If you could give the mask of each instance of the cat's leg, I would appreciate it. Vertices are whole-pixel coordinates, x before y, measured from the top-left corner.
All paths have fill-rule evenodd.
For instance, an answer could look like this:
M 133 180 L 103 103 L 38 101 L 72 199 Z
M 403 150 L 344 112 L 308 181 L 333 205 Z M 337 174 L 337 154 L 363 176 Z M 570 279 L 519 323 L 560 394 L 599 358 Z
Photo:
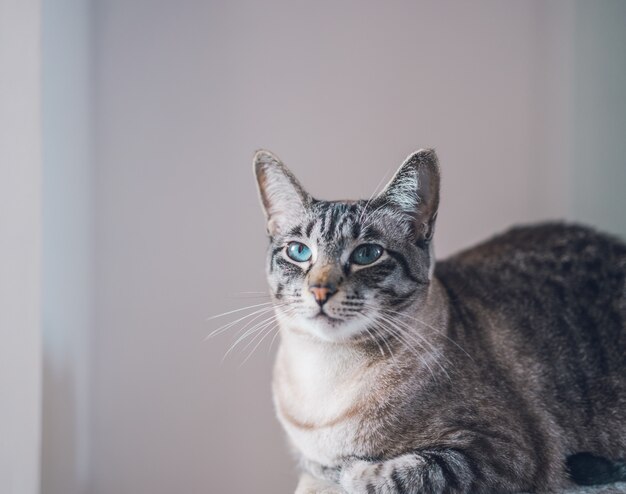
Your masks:
M 403 455 L 389 460 L 377 462 L 358 460 L 344 467 L 341 474 L 340 485 L 350 494 L 412 494 L 467 493 L 472 485 L 474 476 L 470 465 L 466 457 L 461 452 L 454 450 L 428 450 Z
M 308 473 L 303 473 L 300 477 L 298 485 L 294 494 L 346 494 L 344 489 L 336 483 L 329 481 L 319 479 L 314 477 Z
M 299 462 L 303 472 L 300 477 L 297 489 L 295 494 L 346 494 L 345 490 L 339 484 L 340 466 L 329 467 L 308 459 L 302 456 Z

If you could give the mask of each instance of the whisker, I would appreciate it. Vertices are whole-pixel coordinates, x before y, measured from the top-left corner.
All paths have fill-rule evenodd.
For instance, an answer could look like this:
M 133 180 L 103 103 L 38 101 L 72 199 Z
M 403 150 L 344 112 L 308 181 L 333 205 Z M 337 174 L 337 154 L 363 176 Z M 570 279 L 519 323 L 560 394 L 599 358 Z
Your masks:
M 279 333 L 279 331 L 276 331 L 270 342 L 270 344 L 268 350 L 268 354 L 270 354 L 272 350 L 274 342 Z
M 262 343 L 269 334 L 276 330 L 276 335 L 278 332 L 278 324 L 276 321 L 265 330 L 263 335 L 255 346 L 249 353 L 245 359 L 244 359 L 240 365 L 241 366 L 243 366 L 250 358 Z
M 369 329 L 366 325 L 364 328 L 368 335 L 377 346 L 380 352 L 382 357 L 384 357 L 385 353 L 382 347 L 378 342 L 378 341 L 375 336 Z M 390 353 L 391 355 L 391 350 Z
M 425 338 L 405 322 L 390 314 L 386 314 L 384 309 L 367 304 L 368 308 L 378 311 L 377 317 L 382 321 L 387 322 L 387 330 L 394 333 L 394 336 L 408 349 L 412 349 L 411 344 L 415 345 L 423 350 L 428 356 L 432 358 L 437 365 L 448 378 L 450 378 L 449 374 L 439 360 L 443 358 L 450 366 L 454 366 L 446 356 L 437 351 L 430 341 Z M 412 351 L 411 353 L 419 358 L 427 365 L 422 356 Z M 393 332 L 392 330 L 391 325 L 393 326 Z
M 263 311 L 250 320 L 247 321 L 237 332 L 235 336 L 238 336 L 242 334 L 253 322 L 257 320 L 261 317 L 265 315 L 269 312 L 273 312 L 274 311 L 274 307 L 271 308 Z
M 375 214 L 377 213 L 386 207 L 387 206 L 383 203 L 371 212 L 366 215 L 364 223 L 362 226 L 365 227 L 369 225 L 374 219 Z
M 238 323 L 244 320 L 257 314 L 261 314 L 271 311 L 275 308 L 272 306 L 269 307 L 265 307 L 258 309 L 235 320 L 225 324 L 213 331 L 206 337 L 205 336 L 205 341 L 224 332 L 232 327 Z
M 297 311 L 294 307 L 286 307 L 286 310 L 284 314 L 287 318 L 291 316 L 291 315 Z M 275 340 L 279 333 L 279 331 L 276 331 L 270 343 L 268 350 L 268 354 L 271 353 L 272 348 Z
M 385 308 L 378 307 L 371 304 L 366 304 L 366 307 L 372 310 L 383 312 L 388 316 L 394 318 L 398 324 L 402 324 L 412 336 L 419 338 L 434 351 L 434 347 L 432 343 L 422 335 L 412 326 L 402 319 L 399 319 L 403 317 L 409 319 L 425 326 L 431 329 L 449 341 L 462 351 L 465 355 L 473 361 L 474 359 L 455 341 L 445 334 L 442 330 L 416 318 L 404 313 Z M 444 353 L 440 356 L 452 366 L 455 366 L 447 357 Z
M 405 338 L 422 348 L 429 356 L 432 356 L 434 361 L 449 379 L 450 377 L 447 371 L 439 360 L 442 359 L 447 362 L 450 366 L 454 367 L 454 364 L 443 354 L 436 349 L 433 344 L 413 328 L 402 321 L 387 315 L 388 319 L 393 319 L 398 330 L 403 334 Z
M 260 331 L 263 335 L 255 346 L 250 352 L 240 365 L 240 366 L 244 365 L 247 361 L 258 348 L 269 334 L 271 334 L 274 330 L 274 338 L 278 333 L 280 319 L 286 314 L 277 311 L 276 316 L 269 326 Z M 250 346 L 251 342 L 249 342 L 244 349 L 244 350 Z M 287 311 L 292 308 L 287 307 Z M 257 338 L 255 337 L 252 341 Z
M 401 317 L 405 317 L 415 321 L 431 329 L 451 342 L 469 358 L 474 361 L 473 357 L 454 340 L 452 339 L 441 330 L 421 320 L 407 314 L 405 314 L 388 309 L 384 309 L 385 311 L 397 314 Z
M 253 321 L 248 321 L 245 326 L 238 331 L 239 336 L 236 340 L 225 353 L 222 359 L 222 363 L 232 351 L 247 338 L 252 337 L 250 341 L 245 346 L 242 351 L 244 351 L 256 342 L 260 336 L 259 343 L 264 340 L 266 336 L 270 333 L 272 328 L 277 326 L 277 324 L 283 316 L 287 315 L 296 311 L 296 308 L 292 307 L 287 303 L 283 303 L 275 306 L 270 309 L 266 308 L 254 318 L 257 319 L 271 310 L 276 312 L 257 322 L 249 329 L 245 330 Z M 251 351 L 254 352 L 259 344 Z M 245 333 L 241 334 L 244 329 Z M 243 363 L 248 359 L 246 358 Z
M 387 170 L 378 183 L 374 189 L 373 193 L 371 195 L 367 201 L 359 217 L 358 222 L 361 223 L 363 216 L 367 210 L 368 207 L 371 202 L 376 195 L 378 194 L 378 190 L 381 186 L 387 177 L 389 173 L 389 170 Z
M 252 337 L 242 349 L 242 352 L 246 350 L 252 346 L 260 334 L 262 334 L 264 330 L 271 326 L 277 321 L 279 317 L 278 315 L 274 315 L 266 321 L 259 327 L 255 331 L 256 334 Z
M 209 317 L 205 320 L 208 321 L 228 315 L 239 312 L 249 309 L 255 308 L 272 304 L 274 302 L 270 301 L 239 308 Z
M 414 343 L 429 355 L 431 355 L 426 348 L 425 348 L 418 342 L 409 340 L 398 326 L 391 320 L 387 317 L 385 317 L 380 320 L 388 324 L 387 329 L 394 337 L 404 345 L 406 349 L 423 363 L 423 364 L 429 371 L 434 378 L 436 378 L 435 374 L 433 370 L 424 357 L 424 356 L 415 351 L 411 345 L 411 343 Z
M 271 324 L 276 317 L 276 315 L 273 315 L 266 318 L 259 322 L 249 329 L 243 334 L 237 338 L 237 339 L 226 352 L 222 358 L 222 362 L 226 359 L 229 354 L 244 340 L 248 337 L 252 335 L 261 331 Z
M 262 314 L 271 310 L 271 308 L 265 308 L 246 315 L 235 320 L 225 324 L 214 330 L 205 337 L 204 342 L 226 331 L 238 323 L 243 321 L 248 318 L 258 314 Z M 256 319 L 256 317 L 253 317 L 252 321 Z
M 384 357 L 384 351 L 378 342 L 376 338 L 375 331 L 375 326 L 378 322 L 365 314 L 361 313 L 361 316 L 371 322 L 373 326 L 371 333 L 367 326 L 365 326 L 365 329 L 372 338 L 377 345 L 380 351 L 382 356 Z M 386 338 L 382 338 L 383 342 L 387 348 L 391 357 L 395 367 L 399 370 L 400 368 L 397 363 L 396 357 L 391 348 Z

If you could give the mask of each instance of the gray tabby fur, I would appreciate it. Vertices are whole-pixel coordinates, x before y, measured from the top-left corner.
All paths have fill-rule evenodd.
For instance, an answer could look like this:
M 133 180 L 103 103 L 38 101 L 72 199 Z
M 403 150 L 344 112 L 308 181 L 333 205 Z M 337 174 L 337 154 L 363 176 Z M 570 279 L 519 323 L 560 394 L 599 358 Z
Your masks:
M 432 240 L 439 201 L 439 166 L 434 150 L 421 150 L 408 157 L 383 192 L 369 201 L 322 201 L 311 198 L 278 158 L 266 151 L 256 152 L 254 165 L 270 238 L 267 273 L 281 334 L 273 385 L 276 412 L 299 458 L 303 473 L 299 492 L 326 492 L 306 485 L 325 485 L 328 492 L 367 493 L 425 493 L 552 492 L 573 487 L 565 462 L 570 455 L 586 452 L 618 463 L 626 458 L 626 246 L 617 240 L 587 228 L 556 223 L 516 228 L 435 265 Z M 366 242 L 383 246 L 383 255 L 369 266 L 358 266 L 349 260 L 355 247 Z M 301 264 L 286 255 L 286 246 L 294 240 L 312 248 L 312 259 Z M 330 287 L 332 296 L 320 307 L 309 290 L 317 286 Z

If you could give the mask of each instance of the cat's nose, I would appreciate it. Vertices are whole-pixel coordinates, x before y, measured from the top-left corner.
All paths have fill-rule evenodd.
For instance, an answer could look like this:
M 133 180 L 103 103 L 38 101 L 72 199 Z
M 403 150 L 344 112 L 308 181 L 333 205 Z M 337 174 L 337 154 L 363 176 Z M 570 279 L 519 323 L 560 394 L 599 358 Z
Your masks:
M 314 285 L 309 287 L 310 292 L 312 293 L 316 301 L 320 307 L 324 305 L 331 296 L 336 293 L 337 289 L 334 285 L 327 284 L 325 285 Z

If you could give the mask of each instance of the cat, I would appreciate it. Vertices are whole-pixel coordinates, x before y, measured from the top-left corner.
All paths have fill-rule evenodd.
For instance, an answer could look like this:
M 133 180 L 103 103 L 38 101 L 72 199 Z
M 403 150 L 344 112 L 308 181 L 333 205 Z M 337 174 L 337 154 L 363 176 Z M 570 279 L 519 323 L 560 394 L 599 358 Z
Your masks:
M 439 202 L 440 174 L 436 152 L 427 148 L 411 154 L 382 192 L 368 201 L 320 201 L 310 196 L 276 155 L 261 149 L 253 161 L 270 242 L 267 259 L 267 277 L 281 332 L 274 372 L 273 393 L 277 415 L 303 467 L 299 492 L 392 493 L 467 493 L 550 492 L 572 485 L 574 459 L 608 462 L 617 474 L 602 477 L 603 482 L 626 476 L 620 464 L 626 455 L 626 244 L 586 227 L 557 223 L 518 227 L 441 262 L 434 263 L 433 238 Z

